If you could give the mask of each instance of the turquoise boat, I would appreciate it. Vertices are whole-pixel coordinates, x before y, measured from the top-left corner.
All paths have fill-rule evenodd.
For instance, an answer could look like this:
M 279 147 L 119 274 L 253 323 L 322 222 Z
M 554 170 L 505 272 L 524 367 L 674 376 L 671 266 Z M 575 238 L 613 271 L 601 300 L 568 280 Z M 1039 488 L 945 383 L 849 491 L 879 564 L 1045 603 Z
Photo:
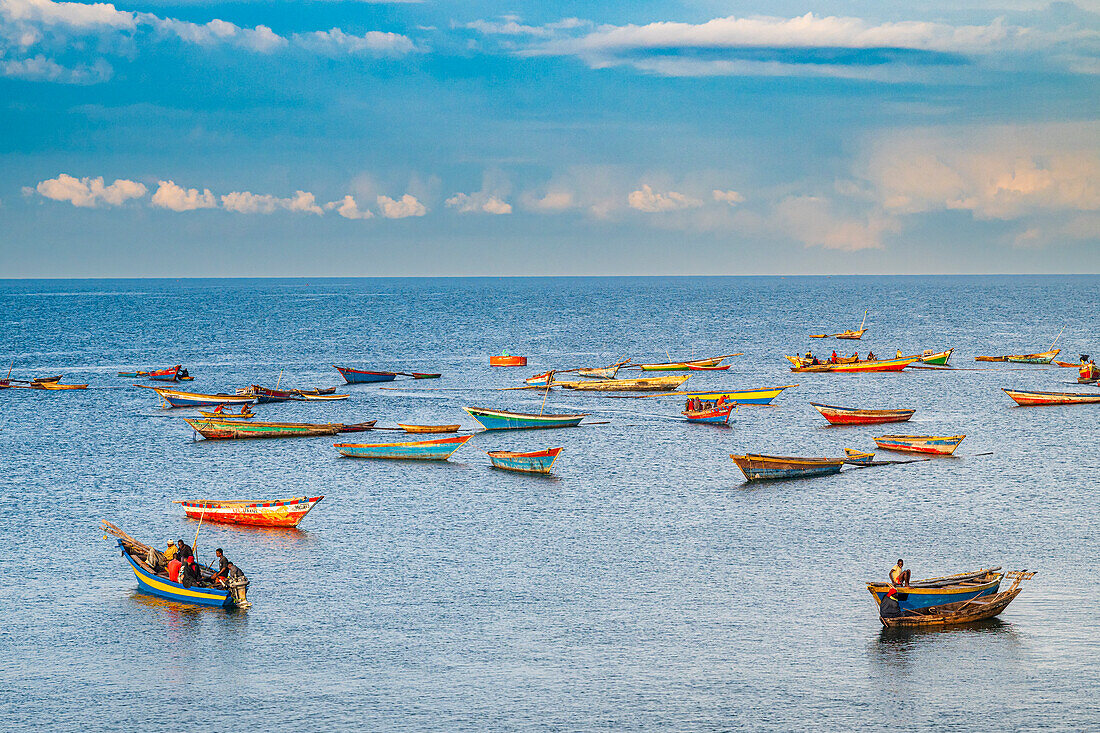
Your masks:
M 564 448 L 558 447 L 531 452 L 493 451 L 487 453 L 494 467 L 502 469 L 524 473 L 532 473 L 545 474 L 549 473 L 556 458 Z
M 898 601 L 902 610 L 924 609 L 929 607 L 970 600 L 997 593 L 1004 574 L 999 572 L 999 567 L 971 572 L 914 581 L 908 586 L 898 587 Z M 888 591 L 893 587 L 890 583 L 868 582 L 866 586 L 879 605 Z
M 343 456 L 357 458 L 424 460 L 432 460 L 445 461 L 460 447 L 470 439 L 473 435 L 464 435 L 432 440 L 390 443 L 357 444 L 347 443 L 333 444 Z
M 532 429 L 576 427 L 588 414 L 535 414 L 514 412 L 471 407 L 462 408 L 487 430 L 518 429 Z

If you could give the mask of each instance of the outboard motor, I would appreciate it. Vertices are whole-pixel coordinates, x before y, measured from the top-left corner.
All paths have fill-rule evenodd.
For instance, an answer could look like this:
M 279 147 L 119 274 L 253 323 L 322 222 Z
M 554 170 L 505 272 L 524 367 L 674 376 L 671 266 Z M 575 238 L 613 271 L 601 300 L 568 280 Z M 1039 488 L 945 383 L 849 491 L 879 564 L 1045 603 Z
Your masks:
M 243 575 L 238 577 L 228 578 L 227 584 L 230 594 L 233 599 L 235 604 L 240 608 L 248 608 L 251 604 L 246 598 L 247 587 L 249 586 L 249 580 Z

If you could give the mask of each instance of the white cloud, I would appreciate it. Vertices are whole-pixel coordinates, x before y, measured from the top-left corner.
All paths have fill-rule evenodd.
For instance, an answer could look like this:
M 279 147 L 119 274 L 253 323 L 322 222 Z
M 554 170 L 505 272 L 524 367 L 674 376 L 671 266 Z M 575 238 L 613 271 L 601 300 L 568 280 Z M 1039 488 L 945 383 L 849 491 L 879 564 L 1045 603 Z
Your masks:
M 52 200 L 68 202 L 75 206 L 85 208 L 94 208 L 101 205 L 120 206 L 128 200 L 143 197 L 148 190 L 143 184 L 125 179 L 116 179 L 111 185 L 106 185 L 103 177 L 90 178 L 86 177 L 79 179 L 66 174 L 61 174 L 56 178 L 43 181 L 37 184 L 36 189 L 39 194 Z
M 316 202 L 314 194 L 298 190 L 293 197 L 280 200 L 280 205 L 289 211 L 314 214 L 319 216 L 323 214 L 323 210 Z
M 849 251 L 883 248 L 883 234 L 898 231 L 898 223 L 892 218 L 876 213 L 859 216 L 837 214 L 834 203 L 822 197 L 812 196 L 790 196 L 777 203 L 772 215 L 772 224 L 781 232 L 807 246 L 819 246 L 827 249 Z
M 370 31 L 361 36 L 344 33 L 341 29 L 335 27 L 328 31 L 318 31 L 294 35 L 293 39 L 299 46 L 320 53 L 331 55 L 343 54 L 401 55 L 415 51 L 414 43 L 406 36 L 390 32 Z
M 376 200 L 383 217 L 394 219 L 424 216 L 427 212 L 427 208 L 413 196 L 406 193 L 398 201 L 387 196 L 379 195 Z
M 663 193 L 654 191 L 648 184 L 644 184 L 641 189 L 631 192 L 628 196 L 627 200 L 630 207 L 640 211 L 652 213 L 673 211 L 690 208 L 695 208 L 702 205 L 702 201 L 690 197 L 675 191 L 670 191 Z
M 99 59 L 90 65 L 80 65 L 73 67 L 66 67 L 43 55 L 39 54 L 33 57 L 0 61 L 0 75 L 32 81 L 44 81 L 68 84 L 96 84 L 107 80 L 113 75 L 113 69 L 105 60 Z
M 499 197 L 483 192 L 476 192 L 472 194 L 458 193 L 445 201 L 445 206 L 456 209 L 459 213 L 473 213 L 478 212 L 499 215 L 512 213 L 512 206 Z
M 149 13 L 141 13 L 140 19 L 162 33 L 172 35 L 185 42 L 203 46 L 211 46 L 217 44 L 229 44 L 260 53 L 269 53 L 287 46 L 289 41 L 271 30 L 270 26 L 258 25 L 252 28 L 243 28 L 226 21 L 215 19 L 203 24 L 169 18 L 162 18 Z
M 165 181 L 161 180 L 158 188 L 151 198 L 152 205 L 180 212 L 201 209 L 217 208 L 217 200 L 209 189 L 198 190 L 193 188 L 185 189 L 177 185 L 171 180 Z
M 576 206 L 575 197 L 571 191 L 562 189 L 549 190 L 541 197 L 529 194 L 524 197 L 524 203 L 526 207 L 537 211 L 550 212 L 555 212 L 567 210 Z
M 324 208 L 331 211 L 335 209 L 339 215 L 347 219 L 360 220 L 373 218 L 374 214 L 369 209 L 365 210 L 359 209 L 358 205 L 353 196 L 349 195 L 345 195 L 342 199 L 330 202 L 325 204 Z
M 556 31 L 573 29 L 592 26 L 592 22 L 575 18 L 566 18 L 556 22 L 538 26 L 527 25 L 520 22 L 520 17 L 512 15 L 505 15 L 498 21 L 476 20 L 460 26 L 467 29 L 476 31 L 484 35 L 551 37 Z
M 713 200 L 721 202 L 724 202 L 732 206 L 733 205 L 744 202 L 745 200 L 744 196 L 737 191 L 729 190 L 722 190 L 716 189 L 712 191 Z
M 74 28 L 90 29 L 103 27 L 126 30 L 133 30 L 137 26 L 134 13 L 119 10 L 111 3 L 96 3 L 54 2 L 50 0 L 1 0 L 0 5 L 0 15 L 6 22 L 16 24 L 38 24 L 48 26 L 68 26 Z
M 293 197 L 281 198 L 266 194 L 254 194 L 250 192 L 233 192 L 220 196 L 222 207 L 228 211 L 247 214 L 270 214 L 279 209 L 302 213 L 323 214 L 323 210 L 317 205 L 314 194 L 298 190 Z

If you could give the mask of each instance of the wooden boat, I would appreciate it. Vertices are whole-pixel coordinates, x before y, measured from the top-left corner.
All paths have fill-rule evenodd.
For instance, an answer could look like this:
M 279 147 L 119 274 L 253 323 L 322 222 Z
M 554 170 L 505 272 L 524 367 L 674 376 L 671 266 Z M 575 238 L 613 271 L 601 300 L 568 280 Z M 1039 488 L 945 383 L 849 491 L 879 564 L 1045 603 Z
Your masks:
M 874 441 L 879 448 L 902 452 L 914 452 L 935 455 L 952 455 L 966 435 L 948 436 L 885 435 L 873 438 Z
M 424 425 L 398 424 L 398 427 L 402 428 L 405 432 L 413 434 L 425 434 L 454 433 L 460 429 L 460 424 L 436 425 Z
M 845 462 L 850 464 L 863 465 L 870 464 L 874 458 L 875 453 L 846 448 L 845 453 L 846 457 Z
M 572 390 L 583 391 L 616 392 L 621 391 L 664 391 L 676 389 L 690 378 L 687 376 L 678 376 L 625 379 L 610 379 L 575 381 L 555 381 L 553 385 Z
M 176 366 L 158 370 L 154 370 L 147 372 L 144 376 L 151 380 L 158 381 L 177 381 L 180 375 L 182 365 L 176 365 Z
M 688 370 L 693 371 L 724 371 L 730 369 L 732 365 L 718 365 L 710 366 L 694 364 L 688 364 Z
M 247 578 L 229 580 L 227 588 L 214 587 L 211 581 L 213 573 L 207 568 L 200 566 L 201 579 L 198 583 L 187 587 L 168 578 L 166 570 L 158 572 L 147 563 L 151 555 L 157 557 L 158 567 L 165 565 L 164 555 L 154 548 L 139 542 L 109 522 L 102 521 L 102 531 L 115 537 L 123 558 L 127 561 L 135 574 L 140 592 L 160 597 L 172 601 L 194 605 L 229 608 L 234 606 L 245 608 L 251 605 L 247 600 L 247 588 L 249 584 Z
M 736 463 L 743 473 L 747 481 L 805 478 L 839 473 L 845 461 L 841 458 L 809 458 L 752 454 L 742 455 L 730 454 L 730 458 Z
M 913 362 L 919 360 L 920 356 L 913 356 L 884 360 L 865 361 L 829 363 L 824 362 L 816 365 L 808 364 L 795 357 L 785 356 L 792 363 L 791 371 L 812 373 L 821 372 L 839 372 L 843 373 L 862 372 L 893 372 L 900 371 Z
M 237 394 L 253 397 L 258 404 L 276 403 L 288 401 L 297 397 L 294 393 L 290 391 L 266 388 L 259 385 L 250 385 L 249 387 L 237 390 Z
M 814 403 L 809 403 L 830 423 L 836 425 L 847 425 L 876 424 L 908 421 L 916 411 L 914 409 L 872 410 L 852 408 Z
M 550 473 L 552 465 L 563 448 L 559 447 L 530 452 L 492 451 L 487 452 L 493 466 L 497 468 L 524 473 L 531 473 L 546 474 Z
M 332 365 L 343 377 L 347 383 L 372 383 L 393 381 L 398 374 L 394 372 L 357 370 L 357 369 Z
M 578 369 L 577 372 L 580 376 L 592 378 L 607 379 L 613 379 L 621 368 L 631 362 L 630 358 L 607 367 L 597 368 L 586 368 Z
M 720 400 L 713 403 L 702 401 L 704 406 L 700 409 L 695 410 L 688 408 L 681 412 L 688 422 L 728 425 L 731 412 L 737 407 L 736 403 Z M 694 400 L 688 400 L 687 405 L 691 404 Z
M 1020 406 L 1059 405 L 1095 403 L 1100 403 L 1100 392 L 1090 393 L 1055 392 L 1038 392 L 1003 389 L 1004 392 Z
M 192 407 L 216 407 L 222 405 L 242 405 L 255 403 L 255 398 L 242 395 L 231 395 L 223 393 L 215 394 L 193 393 L 146 385 L 135 384 L 134 386 L 154 390 L 164 401 L 165 407 L 173 408 Z
M 300 393 L 295 399 L 302 401 L 338 401 L 347 400 L 350 396 L 347 394 L 322 394 Z
M 526 366 L 527 362 L 527 358 L 523 356 L 514 356 L 505 354 L 498 356 L 490 356 L 489 363 L 491 367 L 515 367 Z
M 674 396 L 678 398 L 697 398 L 710 401 L 716 401 L 721 398 L 728 402 L 732 401 L 738 404 L 752 404 L 765 405 L 769 404 L 784 390 L 799 385 L 787 385 L 783 386 L 748 390 L 716 392 L 672 392 L 649 395 L 643 395 L 642 397 L 651 397 Z
M 899 595 L 898 600 L 902 610 L 923 609 L 972 599 L 997 593 L 1003 576 L 998 567 L 969 572 L 914 581 L 908 586 L 898 587 Z M 874 598 L 877 604 L 881 603 L 887 592 L 894 586 L 888 582 L 869 582 L 865 585 Z
M 357 432 L 370 429 L 377 421 L 353 424 L 331 423 L 320 423 L 243 422 L 238 419 L 212 418 L 184 418 L 184 421 L 205 438 L 210 440 L 264 438 L 305 437 L 326 435 L 330 436 L 345 432 Z
M 1060 353 L 1060 349 L 1055 349 L 1050 351 L 1033 354 L 994 356 L 981 356 L 975 357 L 975 361 L 988 362 L 1004 362 L 1019 363 L 1042 364 L 1049 364 L 1053 361 L 1055 356 Z
M 1020 584 L 1023 580 L 1032 578 L 1036 573 L 1027 570 L 1006 572 L 1004 576 L 1015 580 L 1009 590 L 1001 592 L 923 608 L 903 610 L 903 615 L 889 618 L 880 616 L 880 620 L 885 627 L 904 628 L 955 625 L 985 620 L 999 615 L 1021 591 Z
M 89 384 L 62 384 L 55 382 L 32 382 L 31 384 L 25 385 L 11 385 L 16 387 L 21 386 L 25 388 L 39 390 L 51 390 L 55 391 L 64 390 L 83 390 L 88 388 Z
M 463 407 L 465 411 L 487 430 L 516 429 L 537 429 L 575 427 L 589 414 L 537 414 L 514 412 L 472 407 Z
M 246 411 L 239 413 L 234 413 L 211 411 L 206 411 L 200 410 L 199 413 L 202 417 L 220 419 L 224 418 L 239 419 L 251 419 L 255 417 L 255 413 L 250 411 Z
M 182 500 L 173 502 L 182 506 L 188 518 L 208 522 L 268 527 L 296 527 L 315 505 L 325 497 L 317 497 L 299 497 L 283 500 Z
M 333 446 L 345 457 L 386 459 L 427 460 L 446 460 L 460 447 L 470 439 L 473 435 L 464 435 L 432 440 L 408 442 L 361 444 L 340 443 Z
M 853 330 L 849 329 L 835 334 L 815 334 L 810 336 L 810 338 L 825 338 L 834 337 L 839 339 L 854 340 L 859 340 L 867 329 L 864 327 L 867 315 L 866 310 L 859 329 Z
M 925 350 L 920 357 L 919 361 L 925 364 L 933 365 L 946 366 L 951 355 L 954 349 L 952 348 L 945 351 L 938 352 L 934 352 L 930 350 Z
M 547 386 L 555 373 L 555 371 L 551 370 L 525 379 L 525 382 L 528 386 L 543 387 Z
M 636 365 L 644 371 L 688 371 L 692 366 L 703 367 L 710 367 L 717 366 L 726 358 L 734 355 L 725 355 L 725 356 L 676 362 L 642 364 Z

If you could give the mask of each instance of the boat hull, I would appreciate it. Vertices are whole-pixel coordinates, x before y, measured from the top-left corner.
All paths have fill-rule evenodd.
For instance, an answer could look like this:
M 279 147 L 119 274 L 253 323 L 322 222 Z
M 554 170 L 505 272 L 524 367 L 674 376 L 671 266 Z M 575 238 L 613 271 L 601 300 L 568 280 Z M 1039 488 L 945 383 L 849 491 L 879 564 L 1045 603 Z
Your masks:
M 429 434 L 452 433 L 458 432 L 460 428 L 460 424 L 440 425 L 421 425 L 399 424 L 397 425 L 407 433 L 414 434 Z
M 164 388 L 153 388 L 169 407 L 174 408 L 199 407 L 215 407 L 221 405 L 235 405 L 254 404 L 256 399 L 246 396 L 219 394 L 214 395 L 208 394 L 183 392 Z
M 872 438 L 879 448 L 902 452 L 912 452 L 933 455 L 952 455 L 965 436 L 912 436 L 889 435 Z
M 527 362 L 527 357 L 521 356 L 490 356 L 489 361 L 490 367 L 517 367 L 526 366 Z
M 180 503 L 188 518 L 209 522 L 264 527 L 295 528 L 324 496 L 296 498 L 284 501 L 252 502 L 182 501 Z
M 901 371 L 912 363 L 919 360 L 919 356 L 914 356 L 888 360 L 864 361 L 845 363 L 837 363 L 833 364 L 825 363 L 815 365 L 803 366 L 799 360 L 788 355 L 787 359 L 792 362 L 791 371 L 799 373 L 826 373 L 887 372 L 896 372 Z
M 946 366 L 950 357 L 952 354 L 954 349 L 953 348 L 946 351 L 930 354 L 927 356 L 922 356 L 919 361 L 925 364 L 933 365 Z
M 465 411 L 487 430 L 518 429 L 539 429 L 576 427 L 588 414 L 548 415 L 541 415 L 494 410 L 481 408 L 463 407 Z
M 922 609 L 979 598 L 997 593 L 1003 576 L 997 572 L 990 579 L 970 584 L 933 588 L 907 587 L 898 588 L 899 593 L 906 593 L 908 597 L 904 600 L 898 600 L 902 610 Z M 867 587 L 877 604 L 881 603 L 886 594 L 892 586 L 887 583 L 868 583 Z
M 524 473 L 532 473 L 545 474 L 550 473 L 552 465 L 563 448 L 560 447 L 530 452 L 492 451 L 487 453 L 493 466 L 500 469 Z
M 673 393 L 679 397 L 697 398 L 709 401 L 716 401 L 722 397 L 727 402 L 733 402 L 737 404 L 751 404 L 766 405 L 771 403 L 784 390 L 798 385 L 788 385 L 779 387 L 751 390 L 716 392 L 693 392 Z
M 681 413 L 687 421 L 695 423 L 714 424 L 728 425 L 731 413 L 736 408 L 736 404 L 729 404 L 707 410 L 691 411 L 686 410 Z
M 473 436 L 467 435 L 426 441 L 367 444 L 334 444 L 335 448 L 344 456 L 354 458 L 445 461 Z
M 230 592 L 217 589 L 194 586 L 186 588 L 181 584 L 172 582 L 167 578 L 153 574 L 140 565 L 123 549 L 120 541 L 119 546 L 122 555 L 131 567 L 136 577 L 141 592 L 178 602 L 195 605 L 227 608 L 235 605 Z
M 1100 393 L 1065 393 L 1020 391 L 1004 389 L 1003 391 L 1020 406 L 1062 405 L 1100 403 Z
M 829 423 L 836 425 L 849 425 L 878 424 L 909 421 L 916 409 L 884 410 L 866 410 L 821 404 L 817 403 L 810 403 Z
M 231 419 L 185 418 L 185 422 L 205 438 L 209 440 L 234 439 L 283 438 L 290 437 L 331 436 L 341 432 L 342 424 L 326 424 L 251 422 Z
M 396 378 L 397 374 L 392 372 L 373 371 L 360 370 L 332 365 L 342 376 L 348 384 L 370 383 L 387 382 L 392 381 Z
M 670 376 L 661 377 L 626 379 L 605 379 L 582 381 L 572 381 L 554 382 L 554 386 L 560 386 L 566 389 L 581 391 L 615 392 L 620 391 L 663 391 L 676 389 L 690 378 L 688 376 Z
M 844 463 L 844 459 L 816 458 L 804 458 L 785 456 L 773 456 L 753 454 L 743 455 L 730 454 L 730 458 L 736 463 L 743 473 L 747 481 L 796 479 L 834 474 L 839 473 Z
M 1060 348 L 1051 351 L 1034 354 L 996 356 L 983 356 L 975 357 L 975 361 L 992 362 L 1003 362 L 1037 364 L 1050 364 L 1060 352 Z
M 675 362 L 651 364 L 643 364 L 637 365 L 644 371 L 685 371 L 690 370 L 692 366 L 699 367 L 711 367 L 718 366 L 723 361 L 722 357 L 681 362 Z

